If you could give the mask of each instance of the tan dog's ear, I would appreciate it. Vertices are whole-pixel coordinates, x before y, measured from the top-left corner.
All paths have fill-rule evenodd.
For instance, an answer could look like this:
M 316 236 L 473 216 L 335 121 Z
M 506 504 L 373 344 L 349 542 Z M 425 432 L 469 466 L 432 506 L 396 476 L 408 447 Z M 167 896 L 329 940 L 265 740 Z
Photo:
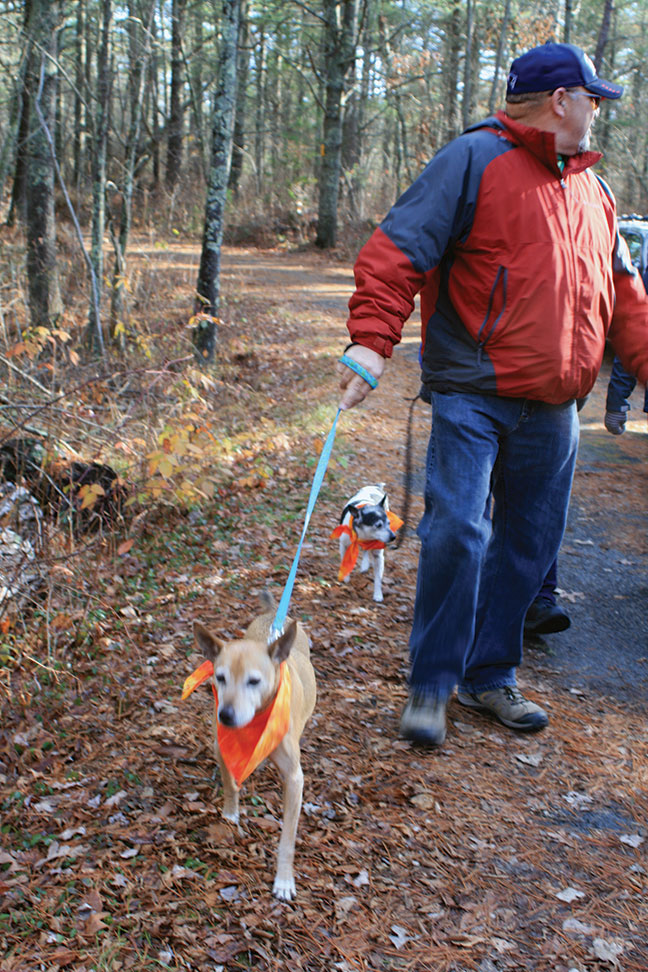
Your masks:
M 288 657 L 296 636 L 297 628 L 296 622 L 292 620 L 287 627 L 268 647 L 268 652 L 270 657 L 273 662 L 278 664 L 284 661 Z
M 213 661 L 217 656 L 223 647 L 223 643 L 216 638 L 198 621 L 194 621 L 193 630 L 195 641 L 197 645 L 207 659 Z

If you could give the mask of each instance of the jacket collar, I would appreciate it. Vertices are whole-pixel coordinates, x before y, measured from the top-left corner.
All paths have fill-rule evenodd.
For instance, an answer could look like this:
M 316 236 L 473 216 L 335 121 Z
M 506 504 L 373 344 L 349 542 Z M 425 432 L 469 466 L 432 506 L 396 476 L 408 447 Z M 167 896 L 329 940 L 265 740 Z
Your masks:
M 598 162 L 603 157 L 601 153 L 593 151 L 582 152 L 569 157 L 563 171 L 559 169 L 555 143 L 555 134 L 525 125 L 512 119 L 504 111 L 498 111 L 496 115 L 477 125 L 471 127 L 468 131 L 483 127 L 495 128 L 516 144 L 521 145 L 535 156 L 542 164 L 559 177 L 581 172 Z

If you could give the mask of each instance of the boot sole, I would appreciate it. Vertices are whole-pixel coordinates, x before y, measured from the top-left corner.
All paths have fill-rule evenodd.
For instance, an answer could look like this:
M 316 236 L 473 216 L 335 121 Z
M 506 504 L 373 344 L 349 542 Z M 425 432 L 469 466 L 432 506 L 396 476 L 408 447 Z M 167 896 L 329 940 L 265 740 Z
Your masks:
M 538 731 L 544 728 L 548 725 L 548 717 L 545 716 L 540 722 L 534 725 L 524 724 L 517 722 L 509 721 L 500 716 L 495 710 L 483 704 L 463 696 L 457 695 L 457 701 L 465 707 L 490 714 L 494 717 L 502 724 L 509 728 L 519 731 L 528 732 Z
M 560 632 L 569 629 L 571 622 L 568 617 L 563 619 L 556 619 L 549 621 L 524 626 L 524 632 L 525 636 L 541 635 Z

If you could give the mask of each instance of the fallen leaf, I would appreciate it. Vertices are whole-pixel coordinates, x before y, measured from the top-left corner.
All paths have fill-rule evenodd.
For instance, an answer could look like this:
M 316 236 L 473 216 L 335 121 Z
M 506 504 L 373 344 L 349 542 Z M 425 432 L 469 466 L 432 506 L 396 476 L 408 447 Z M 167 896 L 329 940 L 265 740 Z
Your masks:
M 522 763 L 534 766 L 538 766 L 543 760 L 543 755 L 539 753 L 516 753 L 515 758 Z
M 437 804 L 437 800 L 433 794 L 424 792 L 416 794 L 410 798 L 410 803 L 423 810 L 434 810 Z
M 585 897 L 585 893 L 572 887 L 567 887 L 554 895 L 560 900 L 569 903 L 577 899 L 583 898 Z
M 394 933 L 388 936 L 390 940 L 398 950 L 411 939 L 410 938 L 405 929 L 397 925 L 392 925 L 390 930 Z
M 609 962 L 614 965 L 618 965 L 618 956 L 623 953 L 624 947 L 620 942 L 598 938 L 593 940 L 592 948 L 592 952 L 595 957 L 602 961 Z
M 335 908 L 336 918 L 339 920 L 347 916 L 350 911 L 354 908 L 357 903 L 357 898 L 354 896 L 344 896 L 341 898 L 335 900 Z
M 116 806 L 127 796 L 127 792 L 123 790 L 120 790 L 107 799 L 106 798 L 105 805 L 107 807 L 112 807 Z
M 641 845 L 644 841 L 644 837 L 638 834 L 631 835 L 629 834 L 624 834 L 619 837 L 620 842 L 628 845 L 633 847 L 637 847 Z

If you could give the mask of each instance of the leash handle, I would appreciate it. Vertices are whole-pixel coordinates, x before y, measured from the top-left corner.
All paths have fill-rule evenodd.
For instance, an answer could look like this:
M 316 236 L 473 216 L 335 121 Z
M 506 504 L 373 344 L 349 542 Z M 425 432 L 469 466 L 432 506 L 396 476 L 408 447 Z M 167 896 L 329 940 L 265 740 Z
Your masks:
M 374 391 L 378 385 L 378 380 L 365 368 L 353 359 L 345 354 L 343 354 L 339 362 L 349 368 L 362 378 Z
M 278 606 L 276 614 L 270 630 L 269 640 L 274 640 L 282 631 L 288 611 L 293 589 L 302 548 L 312 513 L 321 487 L 331 454 L 335 437 L 337 424 L 341 409 L 338 408 L 330 431 L 322 449 L 313 479 L 306 511 L 304 524 L 301 536 L 288 578 Z

